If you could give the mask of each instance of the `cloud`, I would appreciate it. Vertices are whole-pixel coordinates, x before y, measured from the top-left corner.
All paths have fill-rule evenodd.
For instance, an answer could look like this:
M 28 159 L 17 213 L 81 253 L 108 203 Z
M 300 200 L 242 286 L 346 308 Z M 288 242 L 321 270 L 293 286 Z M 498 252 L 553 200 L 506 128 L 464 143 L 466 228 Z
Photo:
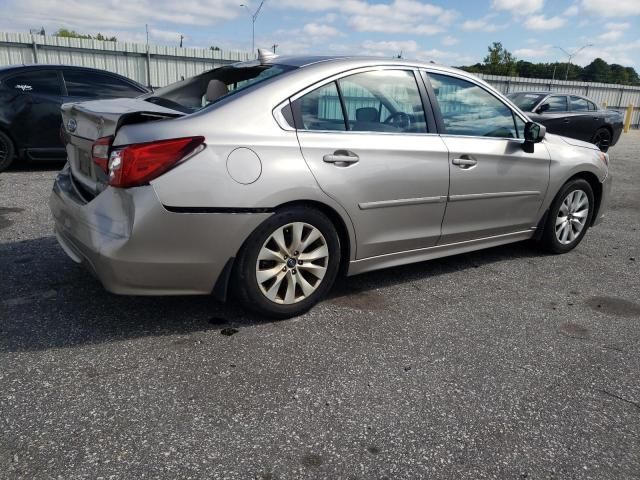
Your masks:
M 636 0 L 617 0 L 613 2 L 610 0 L 582 0 L 582 7 L 589 13 L 605 17 L 625 17 L 629 16 L 640 15 L 640 1 Z
M 536 58 L 548 56 L 550 47 L 548 45 L 544 45 L 539 48 L 527 48 L 517 49 L 513 52 L 516 57 L 529 58 Z
M 403 40 L 373 41 L 369 40 L 362 43 L 359 51 L 353 53 L 371 55 L 392 57 L 398 55 L 401 51 L 404 57 L 408 57 L 426 61 L 436 61 L 440 63 L 457 64 L 474 62 L 475 58 L 455 52 L 433 48 L 434 49 L 422 49 L 420 45 L 415 41 L 411 40 Z
M 527 18 L 524 23 L 525 27 L 532 30 L 550 30 L 557 29 L 565 25 L 566 21 L 564 18 L 557 16 L 548 18 L 543 15 L 538 15 Z
M 563 14 L 565 16 L 574 16 L 578 14 L 579 13 L 579 9 L 577 5 L 575 4 L 573 4 L 564 11 Z
M 450 24 L 458 15 L 456 11 L 414 0 L 394 0 L 388 3 L 372 3 L 362 0 L 346 0 L 342 1 L 334 0 L 309 1 L 299 0 L 275 0 L 274 5 L 279 8 L 293 9 L 311 11 L 338 11 L 345 17 L 349 26 L 359 32 L 406 33 L 411 33 L 415 35 L 433 35 L 444 31 L 444 27 Z
M 515 15 L 525 15 L 533 13 L 543 8 L 544 0 L 492 0 L 492 9 L 508 11 Z
M 310 23 L 303 26 L 302 30 L 304 34 L 314 37 L 331 37 L 342 36 L 343 34 L 333 27 L 322 24 Z
M 496 15 L 488 15 L 476 20 L 466 20 L 462 25 L 463 30 L 470 31 L 493 32 L 506 27 L 503 25 L 499 25 L 494 22 L 493 19 Z
M 450 46 L 455 45 L 460 42 L 458 41 L 460 40 L 452 36 L 448 35 L 444 37 L 443 37 L 441 41 L 442 44 L 446 46 Z
M 605 42 L 610 42 L 615 41 L 619 39 L 624 35 L 624 31 L 630 27 L 630 23 L 616 23 L 610 22 L 605 25 L 608 30 L 604 33 L 598 36 L 598 40 Z

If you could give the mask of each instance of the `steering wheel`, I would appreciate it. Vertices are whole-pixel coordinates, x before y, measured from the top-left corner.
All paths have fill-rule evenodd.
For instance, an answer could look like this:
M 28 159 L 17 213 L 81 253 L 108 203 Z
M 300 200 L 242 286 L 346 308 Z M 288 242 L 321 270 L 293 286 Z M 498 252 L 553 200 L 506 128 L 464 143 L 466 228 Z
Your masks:
M 406 112 L 396 111 L 390 115 L 385 119 L 383 123 L 387 125 L 391 125 L 397 127 L 401 129 L 406 130 L 410 127 L 411 122 L 411 118 Z

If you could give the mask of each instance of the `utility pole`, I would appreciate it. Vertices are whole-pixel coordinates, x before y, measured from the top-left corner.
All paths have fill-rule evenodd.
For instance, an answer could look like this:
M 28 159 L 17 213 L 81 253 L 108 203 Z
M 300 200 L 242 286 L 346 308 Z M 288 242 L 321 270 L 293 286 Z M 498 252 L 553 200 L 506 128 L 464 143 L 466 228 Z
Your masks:
M 180 37 L 180 42 L 179 47 L 182 48 L 183 48 L 183 43 L 184 35 L 181 34 Z
M 262 0 L 253 14 L 246 4 L 240 4 L 240 6 L 246 8 L 249 13 L 251 18 L 252 26 L 252 54 L 255 54 L 255 23 L 262 8 L 266 0 Z
M 272 46 L 272 50 L 274 54 L 276 53 L 276 49 L 279 45 L 275 43 Z
M 557 46 L 552 47 L 560 50 L 565 53 L 568 57 L 567 68 L 566 67 L 565 80 L 569 79 L 568 78 L 569 69 L 571 62 L 572 58 L 574 57 L 585 48 L 593 46 L 593 44 L 586 44 L 577 50 L 572 53 L 567 52 L 564 48 Z

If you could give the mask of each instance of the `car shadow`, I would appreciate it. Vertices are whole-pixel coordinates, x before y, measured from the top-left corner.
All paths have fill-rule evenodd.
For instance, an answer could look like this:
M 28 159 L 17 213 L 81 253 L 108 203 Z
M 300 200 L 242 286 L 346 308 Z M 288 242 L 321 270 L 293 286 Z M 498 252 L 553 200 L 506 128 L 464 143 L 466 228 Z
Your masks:
M 54 236 L 37 239 L 0 244 L 0 263 L 2 270 L 0 285 L 0 351 L 30 351 L 127 340 L 146 336 L 181 335 L 210 330 L 241 329 L 272 321 L 246 312 L 233 301 L 222 303 L 210 296 L 142 297 L 121 296 L 107 293 L 98 281 L 82 267 L 70 261 L 59 247 Z M 525 241 L 491 249 L 377 271 L 339 280 L 324 302 L 327 307 L 334 305 L 349 306 L 351 301 L 371 290 L 431 278 L 437 280 L 438 276 L 517 258 L 535 257 L 542 254 Z

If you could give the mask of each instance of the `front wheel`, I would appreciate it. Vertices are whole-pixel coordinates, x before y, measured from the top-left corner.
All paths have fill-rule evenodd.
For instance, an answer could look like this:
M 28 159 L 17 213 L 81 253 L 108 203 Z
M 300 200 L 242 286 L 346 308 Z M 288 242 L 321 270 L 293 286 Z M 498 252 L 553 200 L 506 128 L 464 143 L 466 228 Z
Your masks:
M 595 205 L 593 191 L 590 184 L 585 179 L 574 179 L 565 184 L 558 193 L 552 204 L 545 224 L 541 242 L 544 249 L 552 253 L 565 253 L 576 247 L 580 242 L 588 229 L 591 222 Z
M 261 224 L 246 242 L 238 258 L 234 271 L 234 290 L 245 307 L 259 314 L 274 318 L 287 318 L 302 314 L 314 305 L 326 294 L 333 284 L 340 264 L 340 246 L 338 234 L 332 222 L 322 213 L 314 209 L 296 207 L 278 212 Z

